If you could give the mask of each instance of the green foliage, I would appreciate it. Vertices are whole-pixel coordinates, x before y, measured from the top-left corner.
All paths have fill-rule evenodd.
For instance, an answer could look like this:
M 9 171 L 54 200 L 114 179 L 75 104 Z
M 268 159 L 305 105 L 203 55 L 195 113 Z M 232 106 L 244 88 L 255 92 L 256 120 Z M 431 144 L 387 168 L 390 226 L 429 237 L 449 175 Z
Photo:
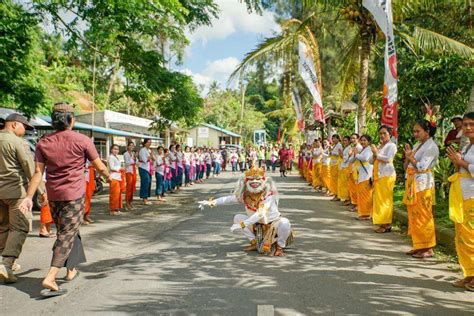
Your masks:
M 422 56 L 415 56 L 410 54 L 405 50 L 399 49 L 399 99 L 399 136 L 400 142 L 405 142 L 411 139 L 411 130 L 415 121 L 424 117 L 423 109 L 425 104 L 429 104 L 441 107 L 438 115 L 440 127 L 443 122 L 448 123 L 452 116 L 464 113 L 468 103 L 471 88 L 474 82 L 474 70 L 471 60 L 454 55 L 452 56 L 440 56 L 436 55 Z
M 265 127 L 266 118 L 264 113 L 257 111 L 252 104 L 246 104 L 242 121 L 240 118 L 241 106 L 237 92 L 226 90 L 212 89 L 206 98 L 206 99 L 202 116 L 203 121 L 241 134 L 243 144 L 251 144 L 253 137 L 253 131 L 257 129 L 261 129 Z
M 446 199 L 449 195 L 449 191 L 450 183 L 448 179 L 454 172 L 454 167 L 451 162 L 449 158 L 441 155 L 438 160 L 438 164 L 435 166 L 434 170 L 435 182 L 438 196 L 442 199 Z
M 7 106 L 15 107 L 29 115 L 35 112 L 47 103 L 46 89 L 42 76 L 40 65 L 42 58 L 42 54 L 39 43 L 39 39 L 40 33 L 35 16 L 28 13 L 19 5 L 9 0 L 0 3 L 0 103 Z
M 30 115 L 40 112 L 48 112 L 52 101 L 65 100 L 74 102 L 78 95 L 96 104 L 96 109 L 108 108 L 152 117 L 158 114 L 177 121 L 183 119 L 184 124 L 193 124 L 203 102 L 189 76 L 168 69 L 171 59 L 179 62 L 184 48 L 188 43 L 184 30 L 193 29 L 201 25 L 210 24 L 211 18 L 219 12 L 212 0 L 173 0 L 163 1 L 119 0 L 79 1 L 61 0 L 33 0 L 28 7 L 14 4 L 10 0 L 0 3 L 0 102 L 18 108 Z M 46 19 L 51 20 L 56 29 L 51 35 L 42 32 L 38 23 Z M 69 20 L 64 20 L 64 10 L 74 17 Z

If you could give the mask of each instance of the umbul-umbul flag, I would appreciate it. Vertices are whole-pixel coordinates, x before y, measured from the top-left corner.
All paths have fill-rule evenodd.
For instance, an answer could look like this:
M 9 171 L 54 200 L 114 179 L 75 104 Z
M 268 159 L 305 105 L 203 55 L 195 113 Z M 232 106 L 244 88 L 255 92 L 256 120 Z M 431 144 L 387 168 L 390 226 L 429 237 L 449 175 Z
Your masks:
M 315 68 L 313 60 L 313 55 L 311 50 L 304 42 L 300 40 L 298 44 L 299 61 L 298 68 L 300 74 L 305 84 L 308 88 L 313 98 L 313 103 L 312 107 L 313 111 L 313 116 L 315 120 L 320 122 L 325 123 L 324 116 L 324 112 L 322 104 L 321 91 L 319 91 L 318 78 Z
M 385 48 L 385 58 L 384 62 L 385 66 L 385 70 L 382 107 L 381 124 L 392 127 L 393 131 L 393 135 L 396 139 L 398 135 L 398 106 L 397 97 L 398 93 L 397 88 L 397 62 L 393 31 L 392 0 L 363 0 L 363 6 L 373 15 L 376 22 L 385 35 L 386 39 Z
M 301 101 L 298 90 L 297 88 L 294 88 L 292 92 L 292 100 L 296 114 L 297 124 L 298 128 L 300 131 L 304 131 L 305 125 L 305 123 L 302 108 Z

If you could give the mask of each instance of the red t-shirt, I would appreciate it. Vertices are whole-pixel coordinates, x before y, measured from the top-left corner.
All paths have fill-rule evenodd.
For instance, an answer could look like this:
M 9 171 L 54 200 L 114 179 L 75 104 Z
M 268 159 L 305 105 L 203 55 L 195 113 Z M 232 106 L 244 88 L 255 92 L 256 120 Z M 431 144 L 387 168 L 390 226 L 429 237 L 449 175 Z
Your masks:
M 279 157 L 281 161 L 285 161 L 288 160 L 288 150 L 286 149 L 280 149 L 279 153 Z
M 35 152 L 35 159 L 37 162 L 44 163 L 47 169 L 47 178 L 46 187 L 49 201 L 69 201 L 78 199 L 84 196 L 86 187 L 85 178 L 85 164 L 86 160 L 93 161 L 99 157 L 96 149 L 91 139 L 84 135 L 74 131 L 68 130 L 53 133 L 42 139 L 37 144 Z
M 448 141 L 452 141 L 457 139 L 457 136 L 459 132 L 455 129 L 454 129 L 450 131 L 449 132 L 444 142 L 445 146 L 448 146 Z

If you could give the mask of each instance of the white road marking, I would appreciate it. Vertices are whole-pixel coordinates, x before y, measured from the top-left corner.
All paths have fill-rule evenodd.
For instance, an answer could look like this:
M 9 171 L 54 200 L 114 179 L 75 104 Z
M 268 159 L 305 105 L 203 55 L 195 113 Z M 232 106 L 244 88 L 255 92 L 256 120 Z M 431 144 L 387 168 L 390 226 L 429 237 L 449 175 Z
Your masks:
M 272 305 L 258 305 L 257 308 L 257 316 L 274 316 L 274 306 Z

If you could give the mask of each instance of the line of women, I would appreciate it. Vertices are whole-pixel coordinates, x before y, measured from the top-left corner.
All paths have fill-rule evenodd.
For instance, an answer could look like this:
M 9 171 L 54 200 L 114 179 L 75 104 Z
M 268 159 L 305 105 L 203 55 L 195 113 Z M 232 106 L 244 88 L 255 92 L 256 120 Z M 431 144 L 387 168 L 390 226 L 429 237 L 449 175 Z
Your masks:
M 313 144 L 301 146 L 298 163 L 301 176 L 317 191 L 333 197 L 332 201 L 340 201 L 352 211 L 357 213 L 356 220 L 371 221 L 377 226 L 375 233 L 387 233 L 391 231 L 393 215 L 393 193 L 396 177 L 394 163 L 397 147 L 391 140 L 391 129 L 387 126 L 381 126 L 378 131 L 380 144 L 373 144 L 370 135 L 354 135 L 341 137 L 337 134 L 332 136 L 332 145 L 326 140 L 317 139 Z M 432 207 L 435 203 L 435 184 L 433 170 L 438 160 L 439 148 L 433 139 L 437 127 L 427 120 L 419 120 L 413 127 L 413 135 L 417 144 L 412 148 L 408 143 L 403 146 L 404 153 L 405 187 L 403 202 L 407 207 L 408 215 L 408 232 L 412 240 L 412 249 L 406 254 L 418 259 L 431 258 L 434 254 L 433 249 L 436 245 L 435 224 Z M 463 133 L 470 140 L 470 144 L 459 150 L 449 147 L 446 153 L 456 167 L 456 173 L 450 178 L 451 184 L 449 205 L 450 218 L 455 222 L 456 234 L 455 241 L 459 261 L 464 273 L 464 279 L 454 282 L 454 286 L 474 291 L 474 145 L 474 111 L 465 115 L 463 121 Z
M 222 156 L 220 151 L 216 149 L 199 148 L 186 146 L 183 151 L 181 145 L 171 145 L 168 149 L 160 146 L 156 149 L 151 149 L 151 139 L 145 139 L 140 150 L 136 154 L 134 142 L 128 142 L 127 150 L 123 155 L 124 167 L 119 158 L 119 149 L 118 145 L 112 145 L 108 161 L 108 165 L 111 175 L 109 202 L 111 215 L 119 215 L 122 208 L 122 194 L 125 193 L 126 209 L 134 210 L 133 201 L 138 176 L 140 183 L 139 195 L 145 205 L 152 204 L 149 200 L 152 195 L 152 185 L 154 176 L 156 184 L 154 194 L 159 202 L 166 202 L 165 194 L 178 192 L 183 186 L 189 186 L 198 183 L 203 183 L 205 178 L 209 178 L 212 172 L 216 177 L 221 173 Z

